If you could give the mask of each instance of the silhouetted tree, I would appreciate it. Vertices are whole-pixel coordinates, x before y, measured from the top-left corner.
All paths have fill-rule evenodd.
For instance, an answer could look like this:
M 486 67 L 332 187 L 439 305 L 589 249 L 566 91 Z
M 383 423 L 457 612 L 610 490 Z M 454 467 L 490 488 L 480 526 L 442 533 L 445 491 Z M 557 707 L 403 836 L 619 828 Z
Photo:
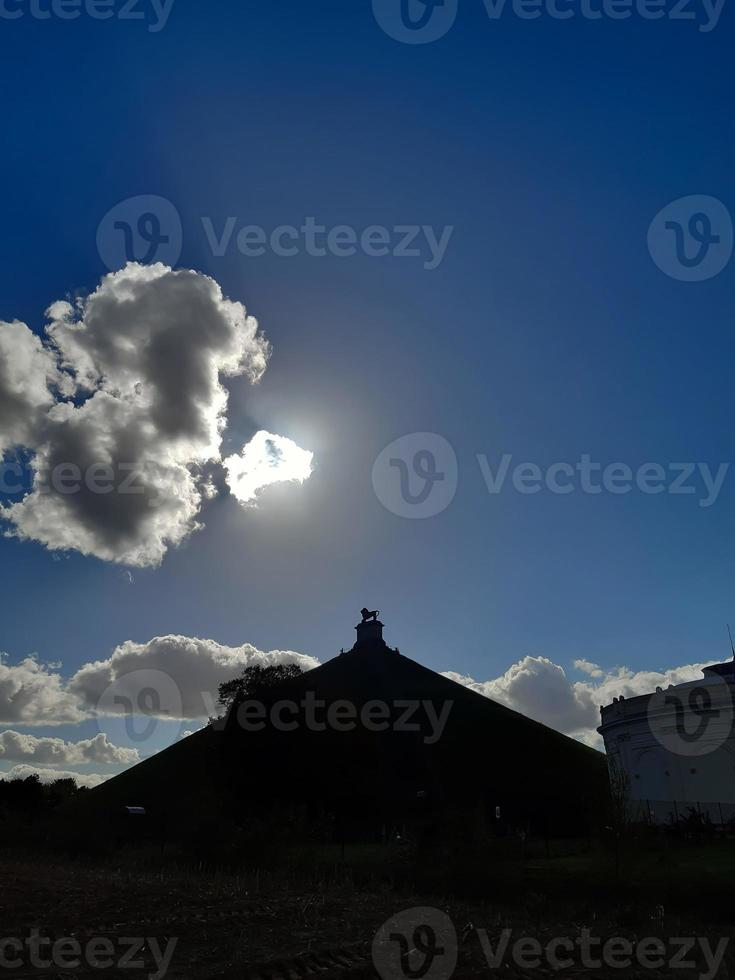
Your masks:
M 44 803 L 44 788 L 37 773 L 24 778 L 15 778 L 4 783 L 2 794 L 9 810 L 20 812 L 31 815 L 41 811 Z
M 263 667 L 256 665 L 246 667 L 240 676 L 219 686 L 218 695 L 218 701 L 226 709 L 247 699 L 255 699 L 263 697 L 268 692 L 284 683 L 301 675 L 303 671 L 300 666 L 293 664 L 280 664 Z
M 301 666 L 280 664 L 268 666 L 251 665 L 245 668 L 240 676 L 219 685 L 218 700 L 225 710 L 221 741 L 216 742 L 216 750 L 209 755 L 215 782 L 219 785 L 223 811 L 227 814 L 242 814 L 246 805 L 252 803 L 254 784 L 267 798 L 271 792 L 267 785 L 269 778 L 275 775 L 267 761 L 273 756 L 273 741 L 280 734 L 270 728 L 257 733 L 247 733 L 238 723 L 238 707 L 246 701 L 257 701 L 266 706 L 279 698 L 279 688 L 303 674 Z M 247 767 L 242 766 L 244 738 L 257 739 L 258 749 Z
M 71 777 L 61 778 L 56 780 L 48 786 L 46 792 L 48 804 L 51 808 L 60 805 L 75 796 L 79 791 L 76 781 Z
M 611 814 L 611 821 L 614 831 L 619 835 L 625 834 L 631 821 L 631 790 L 630 777 L 617 763 L 613 762 L 609 766 L 610 784 Z
M 26 777 L 19 777 L 9 780 L 0 780 L 0 819 L 12 814 L 25 820 L 32 820 L 41 815 L 48 813 L 80 792 L 74 778 L 60 778 L 49 784 L 42 784 L 37 774 L 32 774 Z

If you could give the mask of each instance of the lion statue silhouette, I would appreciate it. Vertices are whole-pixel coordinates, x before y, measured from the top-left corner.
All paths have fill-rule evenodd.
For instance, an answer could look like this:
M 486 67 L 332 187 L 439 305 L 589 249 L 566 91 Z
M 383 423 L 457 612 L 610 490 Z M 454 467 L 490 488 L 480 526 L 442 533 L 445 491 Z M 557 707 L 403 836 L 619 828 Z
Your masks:
M 377 622 L 377 618 L 380 610 L 373 610 L 371 611 L 364 607 L 361 611 L 362 618 L 362 622 L 365 623 L 369 621 Z

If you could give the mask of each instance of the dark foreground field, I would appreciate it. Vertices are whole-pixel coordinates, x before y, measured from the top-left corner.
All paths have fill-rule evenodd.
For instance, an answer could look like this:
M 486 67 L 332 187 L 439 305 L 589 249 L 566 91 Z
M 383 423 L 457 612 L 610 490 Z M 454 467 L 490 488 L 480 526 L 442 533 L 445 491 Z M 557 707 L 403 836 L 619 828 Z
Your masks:
M 493 897 L 460 898 L 419 890 L 363 875 L 358 852 L 327 874 L 224 873 L 171 866 L 137 865 L 130 859 L 93 864 L 5 854 L 0 870 L 0 941 L 10 936 L 25 940 L 35 934 L 51 940 L 72 939 L 88 950 L 90 942 L 109 941 L 105 969 L 92 969 L 88 963 L 34 969 L 25 950 L 22 963 L 11 968 L 3 961 L 0 979 L 39 976 L 62 978 L 102 976 L 196 978 L 375 977 L 372 941 L 382 922 L 407 909 L 427 906 L 447 913 L 456 929 L 457 963 L 451 976 L 524 978 L 567 977 L 735 977 L 735 935 L 731 883 L 734 860 L 732 845 L 726 843 L 623 859 L 618 883 L 611 883 L 610 855 L 593 852 L 528 858 L 499 864 L 495 881 L 488 870 L 487 893 Z M 630 966 L 586 966 L 577 948 L 574 965 L 556 968 L 545 959 L 531 967 L 514 959 L 510 947 L 522 936 L 533 937 L 543 945 L 558 937 L 576 942 L 585 929 L 602 940 L 618 937 L 633 943 L 659 938 L 666 950 L 642 964 L 634 957 Z M 392 972 L 386 972 L 389 957 L 379 958 L 385 980 L 414 976 L 449 980 L 440 957 L 425 970 L 404 971 L 395 957 Z M 700 945 L 685 955 L 677 944 L 680 937 L 708 937 L 713 950 L 721 943 L 724 954 L 715 973 Z M 482 938 L 494 951 L 505 929 L 512 931 L 507 954 L 497 968 L 488 966 Z M 173 952 L 162 975 L 160 955 L 167 948 Z M 146 941 L 141 951 L 132 947 L 137 937 Z M 119 962 L 132 949 L 132 963 Z

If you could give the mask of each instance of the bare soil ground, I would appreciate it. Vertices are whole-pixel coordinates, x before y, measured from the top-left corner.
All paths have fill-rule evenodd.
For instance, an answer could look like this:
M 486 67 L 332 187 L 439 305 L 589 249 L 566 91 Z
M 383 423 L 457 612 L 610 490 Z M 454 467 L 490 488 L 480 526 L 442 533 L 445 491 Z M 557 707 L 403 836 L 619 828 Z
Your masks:
M 713 946 L 722 938 L 729 938 L 729 948 L 717 977 L 735 977 L 735 940 L 731 931 L 666 917 L 665 909 L 637 909 L 633 926 L 612 914 L 599 914 L 582 902 L 550 903 L 533 895 L 522 908 L 448 902 L 435 896 L 398 895 L 385 891 L 362 892 L 349 884 L 322 889 L 229 874 L 207 874 L 171 870 L 142 872 L 120 868 L 6 858 L 0 868 L 0 938 L 28 939 L 35 932 L 52 940 L 74 938 L 86 949 L 92 940 L 108 939 L 114 948 L 113 965 L 93 970 L 85 959 L 79 966 L 32 967 L 26 949 L 13 969 L 0 959 L 0 979 L 43 976 L 60 980 L 94 977 L 146 978 L 157 973 L 154 939 L 162 951 L 173 938 L 178 939 L 166 975 L 171 980 L 289 978 L 310 976 L 366 978 L 379 976 L 372 961 L 372 940 L 380 924 L 403 909 L 419 906 L 438 907 L 449 915 L 457 931 L 458 958 L 453 977 L 496 977 L 515 978 L 579 977 L 706 978 L 707 966 L 700 955 L 696 966 L 676 966 L 589 969 L 581 964 L 555 971 L 547 962 L 530 969 L 507 958 L 500 969 L 489 968 L 477 930 L 485 929 L 494 947 L 504 927 L 513 930 L 512 942 L 525 934 L 545 942 L 554 937 L 577 937 L 585 927 L 601 937 L 622 936 L 635 941 L 647 936 L 666 937 L 711 934 Z M 124 940 L 147 937 L 143 949 L 135 952 L 134 962 L 124 967 L 119 961 L 131 945 Z M 428 977 L 449 980 L 438 961 Z M 401 980 L 406 975 L 397 964 L 393 975 L 383 980 Z M 14 949 L 0 947 L 7 961 L 13 959 Z

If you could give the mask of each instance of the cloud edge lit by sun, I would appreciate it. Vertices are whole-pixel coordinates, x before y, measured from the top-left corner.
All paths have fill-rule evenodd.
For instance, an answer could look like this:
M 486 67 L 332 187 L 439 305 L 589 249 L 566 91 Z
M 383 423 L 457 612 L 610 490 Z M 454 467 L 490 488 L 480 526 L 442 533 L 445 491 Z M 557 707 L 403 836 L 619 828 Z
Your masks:
M 256 504 L 263 489 L 276 483 L 291 482 L 302 484 L 312 475 L 314 467 L 314 453 L 304 449 L 287 437 L 272 433 L 266 430 L 259 430 L 243 447 L 240 453 L 225 458 L 222 462 L 229 490 L 242 506 L 250 507 Z

